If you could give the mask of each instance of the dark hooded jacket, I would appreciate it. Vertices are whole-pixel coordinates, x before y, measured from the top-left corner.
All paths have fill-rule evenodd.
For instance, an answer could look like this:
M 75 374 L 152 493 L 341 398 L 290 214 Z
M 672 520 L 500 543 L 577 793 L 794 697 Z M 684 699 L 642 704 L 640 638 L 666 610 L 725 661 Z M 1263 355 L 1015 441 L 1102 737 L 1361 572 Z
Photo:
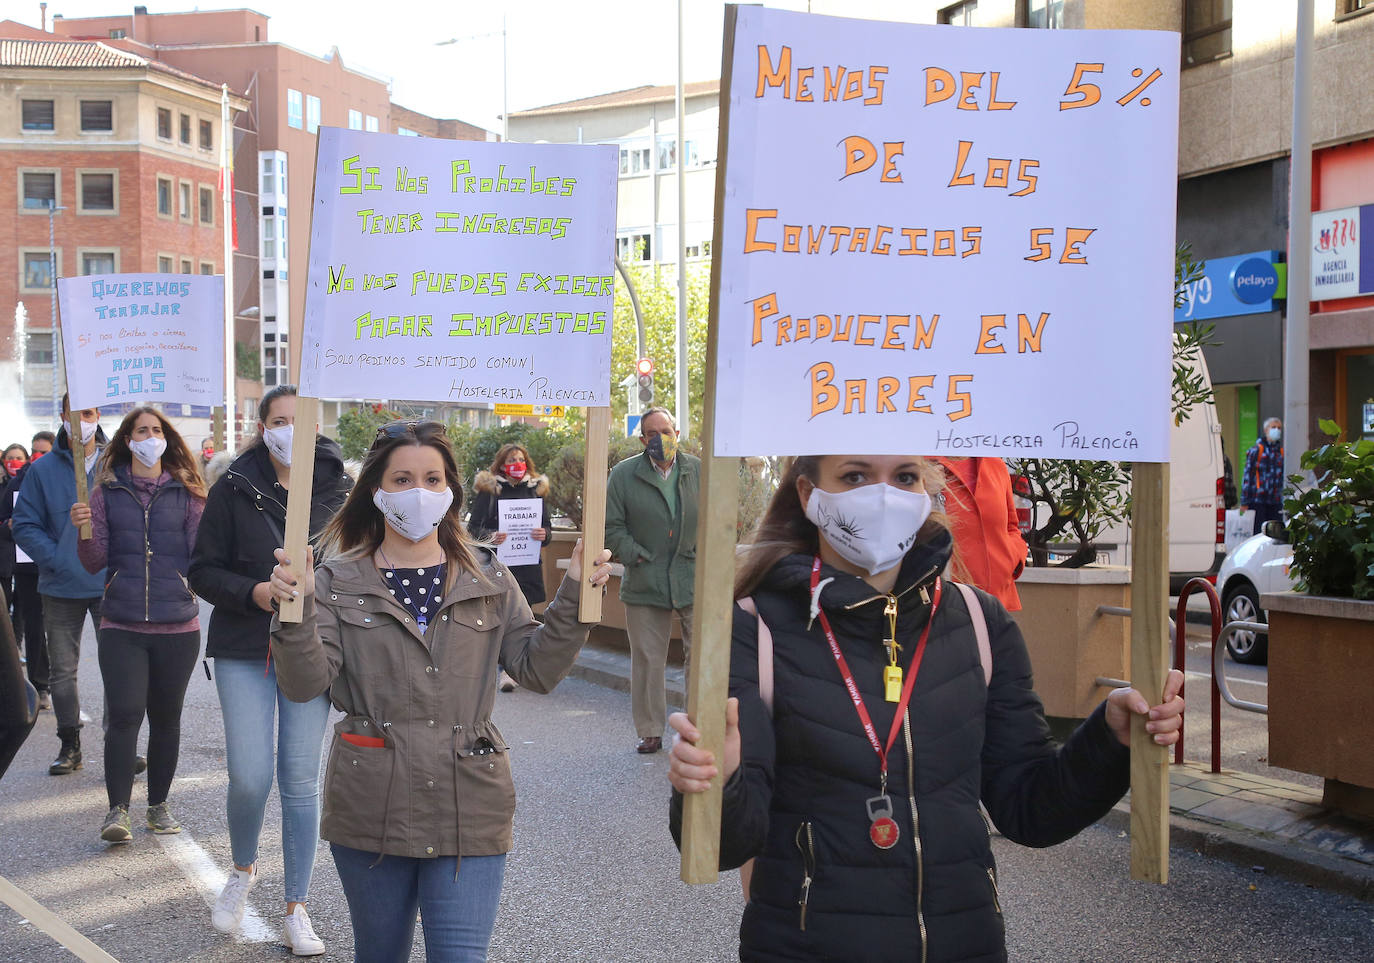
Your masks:
M 1065 840 L 1103 816 L 1122 795 L 1129 783 L 1129 754 L 1107 727 L 1101 706 L 1060 749 L 1051 743 L 1021 633 L 999 602 L 979 590 L 991 644 L 992 678 L 985 682 L 970 616 L 961 594 L 945 584 L 910 701 L 909 724 L 899 730 L 889 756 L 888 791 L 901 838 L 891 849 L 879 850 L 870 840 L 867 801 L 879 795 L 879 766 L 818 621 L 808 628 L 812 556 L 792 554 L 774 565 L 752 596 L 774 640 L 774 707 L 771 716 L 758 694 L 757 619 L 735 607 L 729 694 L 740 699 L 741 766 L 724 787 L 720 865 L 729 869 L 757 856 L 741 929 L 741 960 L 1004 961 L 1005 935 L 988 826 L 979 810 L 980 799 L 1003 835 L 1027 846 L 1047 846 Z M 857 577 L 823 566 L 820 599 L 881 741 L 885 744 L 897 709 L 883 695 L 885 596 Z M 952 539 L 942 530 L 907 552 L 897 582 L 899 659 L 908 675 L 919 636 L 930 617 L 937 578 L 949 560 Z M 674 838 L 680 838 L 681 795 L 674 793 L 670 820 Z
M 104 592 L 105 570 L 88 573 L 77 554 L 78 528 L 70 523 L 70 508 L 76 500 L 74 460 L 66 426 L 58 430 L 56 443 L 49 454 L 25 467 L 20 499 L 13 511 L 11 531 L 15 541 L 37 564 L 39 577 L 38 586 L 40 594 L 70 599 L 100 599 Z M 97 428 L 95 454 L 85 459 L 88 486 L 92 487 L 107 439 L 102 428 Z
M 280 486 L 266 446 L 257 443 L 240 455 L 209 491 L 195 545 L 188 578 L 194 591 L 214 606 L 207 634 L 207 657 L 266 661 L 270 634 L 271 614 L 254 604 L 251 593 L 257 583 L 268 581 L 275 563 L 274 552 L 284 541 L 287 491 Z M 353 483 L 345 470 L 341 448 L 331 439 L 317 436 L 309 531 L 313 541 L 341 507 Z
M 541 525 L 546 531 L 551 528 L 547 497 L 549 486 L 548 478 L 542 474 L 528 475 L 518 483 L 504 476 L 483 470 L 474 479 L 474 496 L 468 524 L 469 533 L 476 539 L 485 539 L 499 530 L 499 504 L 500 500 L 537 498 L 544 499 Z M 534 605 L 546 600 L 542 563 L 510 567 L 528 603 Z

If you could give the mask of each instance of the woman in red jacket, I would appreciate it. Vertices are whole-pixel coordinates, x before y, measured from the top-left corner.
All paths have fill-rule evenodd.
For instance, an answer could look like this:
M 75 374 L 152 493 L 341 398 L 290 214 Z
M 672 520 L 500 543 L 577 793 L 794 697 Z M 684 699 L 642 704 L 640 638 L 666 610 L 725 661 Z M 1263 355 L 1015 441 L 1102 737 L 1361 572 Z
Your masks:
M 954 539 L 954 577 L 984 590 L 995 596 L 1008 611 L 1019 611 L 1021 607 L 1014 582 L 1024 569 L 1027 547 L 1019 528 L 1008 469 L 1003 459 L 986 457 L 936 457 L 945 474 L 944 507 Z

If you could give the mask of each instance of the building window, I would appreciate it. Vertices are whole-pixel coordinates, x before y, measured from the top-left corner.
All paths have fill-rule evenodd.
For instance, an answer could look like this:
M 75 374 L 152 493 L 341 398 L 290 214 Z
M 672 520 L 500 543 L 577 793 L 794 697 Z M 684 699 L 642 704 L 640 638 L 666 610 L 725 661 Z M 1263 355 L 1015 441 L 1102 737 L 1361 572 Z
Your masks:
M 82 132 L 109 132 L 113 130 L 112 115 L 112 102 L 107 100 L 90 101 L 82 100 L 80 104 L 80 123 Z
M 157 212 L 159 216 L 169 217 L 173 216 L 172 203 L 173 186 L 170 178 L 158 177 L 157 182 Z
M 675 169 L 676 159 L 676 137 L 659 137 L 657 160 L 658 169 L 666 171 Z M 684 139 L 684 167 L 693 168 L 701 166 L 696 140 Z
M 166 108 L 157 108 L 157 137 L 166 140 L 171 140 L 172 136 L 172 113 L 170 109 Z
M 81 256 L 82 270 L 82 275 L 112 274 L 116 273 L 116 253 L 112 251 L 94 251 L 92 252 L 83 252 Z
M 80 185 L 80 207 L 82 211 L 111 212 L 115 211 L 115 190 L 116 182 L 114 173 L 79 173 Z
M 1340 10 L 1346 14 L 1354 14 L 1363 11 L 1374 9 L 1374 0 L 1341 0 Z
M 622 147 L 619 152 L 620 175 L 629 175 L 642 173 L 650 171 L 650 147 L 638 147 L 630 148 Z
M 367 132 L 379 132 L 379 125 L 378 118 L 367 114 L 365 128 Z
M 363 116 L 361 112 L 355 109 L 348 109 L 348 128 L 351 130 L 363 130 Z
M 404 127 L 398 127 L 397 133 L 402 136 L 406 136 L 417 137 L 421 136 L 419 133 L 411 129 Z
M 173 257 L 160 255 L 157 260 L 157 272 L 163 274 L 169 274 L 173 272 Z
M 53 336 L 51 332 L 28 332 L 25 356 L 26 364 L 37 365 L 50 365 L 54 363 L 53 352 Z
M 200 274 L 204 276 L 213 276 L 215 273 L 215 266 L 213 262 L 203 261 L 200 264 Z
M 179 183 L 179 215 L 180 219 L 187 221 L 191 220 L 192 214 L 192 186 L 189 182 L 183 181 Z
M 27 131 L 40 130 L 54 130 L 54 102 L 50 100 L 23 100 L 22 105 L 22 128 Z
M 646 233 L 635 233 L 617 237 L 617 257 L 624 262 L 648 262 L 652 260 L 651 241 L 650 235 Z
M 276 259 L 276 218 L 272 216 L 264 216 L 261 218 L 262 224 L 262 259 Z
M 287 118 L 288 126 L 295 129 L 301 129 L 303 125 L 303 102 L 301 92 L 295 89 L 287 88 Z
M 193 274 L 193 261 L 189 258 L 183 258 L 181 261 L 181 267 L 180 274 Z
M 115 28 L 108 31 L 108 39 L 125 39 L 127 35 L 126 30 L 119 28 Z
M 262 163 L 260 189 L 261 194 L 270 195 L 276 193 L 275 174 L 275 165 L 274 158 L 270 155 L 262 157 Z
M 192 131 L 190 114 L 180 114 L 179 124 L 180 143 L 189 147 L 192 141 L 191 131 Z
M 52 265 L 49 252 L 24 252 L 23 257 L 23 276 L 21 282 L 23 288 L 33 290 L 48 290 L 52 285 Z
M 1020 0 L 1021 8 L 1018 12 L 1018 25 L 1034 29 L 1060 29 L 1064 27 L 1063 16 L 1064 0 Z
M 199 145 L 202 150 L 213 150 L 213 125 L 211 121 L 205 120 L 199 121 Z
M 1185 0 L 1184 30 L 1182 47 L 1184 67 L 1210 62 L 1230 55 L 1232 39 L 1232 0 Z
M 306 95 L 306 130 L 310 133 L 317 133 L 321 123 L 321 115 L 322 107 L 320 98 L 313 95 Z
M 942 24 L 964 26 L 978 26 L 978 18 L 977 11 L 978 5 L 977 0 L 965 0 L 965 2 L 955 4 L 945 8 L 939 12 L 938 22 Z
M 21 176 L 22 190 L 22 205 L 25 210 L 45 210 L 56 205 L 56 186 L 57 174 L 53 172 L 23 172 Z
M 199 189 L 199 218 L 201 225 L 214 225 L 214 189 L 202 185 Z

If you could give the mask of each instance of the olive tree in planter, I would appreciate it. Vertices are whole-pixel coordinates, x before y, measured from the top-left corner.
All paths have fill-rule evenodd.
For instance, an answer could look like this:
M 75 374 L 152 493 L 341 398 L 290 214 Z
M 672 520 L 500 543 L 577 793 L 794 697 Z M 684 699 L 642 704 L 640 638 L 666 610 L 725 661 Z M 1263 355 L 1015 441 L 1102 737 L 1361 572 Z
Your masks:
M 1310 486 L 1301 486 L 1303 476 L 1294 475 L 1284 504 L 1293 551 L 1292 569 L 1297 591 L 1263 595 L 1261 602 L 1269 617 L 1270 764 L 1325 777 L 1324 801 L 1332 807 L 1374 817 L 1374 688 L 1367 683 L 1374 675 L 1374 441 L 1337 442 L 1342 430 L 1333 421 L 1323 419 L 1319 425 L 1331 441 L 1302 455 L 1301 465 L 1316 481 Z

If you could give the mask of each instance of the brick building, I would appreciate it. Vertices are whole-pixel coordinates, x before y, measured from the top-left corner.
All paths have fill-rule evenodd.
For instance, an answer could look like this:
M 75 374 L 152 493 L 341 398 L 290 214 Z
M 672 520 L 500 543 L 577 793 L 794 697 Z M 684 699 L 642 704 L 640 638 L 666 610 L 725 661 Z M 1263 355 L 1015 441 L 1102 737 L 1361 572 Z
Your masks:
M 28 326 L 0 325 L 0 360 L 23 363 L 25 407 L 30 418 L 45 423 L 54 413 L 53 365 L 56 358 L 51 311 L 53 284 L 49 240 L 51 230 L 57 277 L 116 272 L 223 273 L 225 259 L 219 186 L 221 86 L 175 67 L 96 41 L 64 41 L 7 21 L 0 32 L 17 39 L 0 39 L 0 185 L 11 191 L 8 216 L 0 217 L 0 305 L 22 305 Z M 245 110 L 247 101 L 233 96 L 230 109 Z

